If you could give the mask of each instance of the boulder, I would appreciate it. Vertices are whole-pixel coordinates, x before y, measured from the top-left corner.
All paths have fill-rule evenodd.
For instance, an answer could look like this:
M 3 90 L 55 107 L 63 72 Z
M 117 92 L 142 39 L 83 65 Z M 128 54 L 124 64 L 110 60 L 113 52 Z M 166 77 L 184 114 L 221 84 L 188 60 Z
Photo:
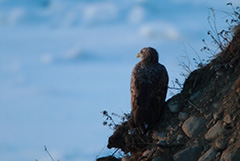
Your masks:
M 206 126 L 206 122 L 204 118 L 203 117 L 199 117 L 193 116 L 189 118 L 183 123 L 182 128 L 182 129 L 187 136 L 191 138 L 197 136 Z
M 215 148 L 211 148 L 201 156 L 198 160 L 199 161 L 214 161 L 217 153 L 217 149 Z
M 205 135 L 205 139 L 209 141 L 213 141 L 215 139 L 221 134 L 222 134 L 224 130 L 222 126 L 223 126 L 223 122 L 222 121 L 218 121 L 213 127 L 211 127 Z

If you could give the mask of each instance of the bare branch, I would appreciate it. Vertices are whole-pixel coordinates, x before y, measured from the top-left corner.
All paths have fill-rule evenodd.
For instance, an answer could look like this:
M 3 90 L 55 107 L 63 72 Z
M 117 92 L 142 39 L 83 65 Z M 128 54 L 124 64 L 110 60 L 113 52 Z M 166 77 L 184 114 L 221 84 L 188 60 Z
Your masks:
M 44 145 L 44 149 L 52 160 L 53 161 L 54 161 L 54 159 L 49 152 L 46 145 Z

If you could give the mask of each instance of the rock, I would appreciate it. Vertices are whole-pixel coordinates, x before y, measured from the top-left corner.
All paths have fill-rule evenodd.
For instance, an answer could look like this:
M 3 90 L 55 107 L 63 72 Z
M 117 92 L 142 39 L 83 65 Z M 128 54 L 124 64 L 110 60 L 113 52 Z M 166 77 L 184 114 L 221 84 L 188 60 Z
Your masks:
M 209 141 L 213 141 L 215 139 L 221 134 L 225 131 L 224 130 L 222 127 L 223 123 L 222 121 L 218 121 L 213 127 L 211 127 L 205 135 L 205 139 Z
M 128 135 L 132 135 L 136 134 L 136 129 L 129 129 L 128 131 Z
M 206 126 L 206 122 L 204 118 L 203 117 L 199 117 L 193 116 L 189 118 L 183 123 L 182 128 L 182 129 L 187 136 L 191 138 L 197 136 Z
M 231 140 L 230 138 L 228 143 L 229 145 L 234 143 L 235 142 L 235 138 L 231 138 Z
M 144 157 L 148 157 L 148 155 L 149 155 L 151 151 L 147 149 L 147 150 L 144 151 L 142 155 Z
M 222 154 L 220 161 L 240 161 L 240 139 L 239 141 L 233 144 L 226 149 Z
M 152 135 L 152 139 L 157 140 L 158 138 L 158 132 L 156 131 L 154 131 Z
M 124 156 L 121 160 L 122 161 L 130 161 L 130 158 L 132 158 L 128 155 Z
M 218 137 L 215 142 L 215 146 L 219 149 L 221 149 L 221 150 L 226 148 L 228 140 L 227 139 L 227 138 L 221 135 L 221 136 Z
M 169 110 L 173 113 L 177 113 L 181 110 L 179 106 L 180 105 L 174 102 L 169 102 L 168 105 Z
M 202 146 L 200 145 L 195 145 L 191 147 L 189 147 L 181 151 L 176 153 L 175 155 L 174 153 L 173 160 L 176 161 L 197 161 L 197 160 L 201 154 L 202 150 Z
M 198 161 L 214 161 L 215 159 L 215 157 L 217 153 L 217 149 L 216 148 L 212 148 L 210 149 L 199 158 Z
M 224 117 L 224 122 L 227 124 L 231 124 L 232 120 L 232 118 L 229 114 Z
M 166 140 L 166 133 L 162 132 L 161 132 L 157 134 L 158 140 L 162 141 L 160 140 Z
M 192 100 L 197 97 L 200 93 L 200 91 L 199 91 L 195 92 L 195 93 L 191 95 L 190 100 Z
M 179 126 L 174 127 L 176 128 L 171 128 L 170 131 L 171 136 L 174 132 L 175 133 L 179 128 Z
M 180 121 L 184 121 L 188 118 L 189 118 L 190 115 L 188 113 L 180 112 L 179 111 L 178 118 Z
M 155 131 L 152 136 L 153 139 L 158 140 L 165 140 L 166 138 L 166 133 L 165 132 L 161 132 L 159 133 Z

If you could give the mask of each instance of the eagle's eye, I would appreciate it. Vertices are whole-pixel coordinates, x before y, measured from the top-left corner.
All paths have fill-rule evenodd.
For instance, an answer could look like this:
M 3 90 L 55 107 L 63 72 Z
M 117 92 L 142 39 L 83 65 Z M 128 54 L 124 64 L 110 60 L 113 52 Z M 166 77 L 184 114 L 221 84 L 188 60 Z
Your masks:
M 145 48 L 141 50 L 141 51 L 139 52 L 143 54 L 146 50 Z

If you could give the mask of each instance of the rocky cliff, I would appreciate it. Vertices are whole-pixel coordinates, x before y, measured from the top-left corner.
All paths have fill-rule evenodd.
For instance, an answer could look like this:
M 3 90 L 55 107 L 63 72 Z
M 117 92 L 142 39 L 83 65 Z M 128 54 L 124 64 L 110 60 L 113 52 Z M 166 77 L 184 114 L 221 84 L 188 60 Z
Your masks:
M 235 29 L 233 39 L 226 48 L 221 52 L 208 64 L 192 72 L 186 80 L 182 91 L 167 101 L 165 110 L 163 117 L 155 127 L 146 135 L 140 135 L 129 134 L 129 123 L 125 122 L 118 128 L 110 139 L 110 147 L 120 148 L 126 153 L 130 152 L 132 156 L 127 156 L 118 160 L 147 161 L 187 161 L 240 161 L 240 24 Z M 105 160 L 114 160 L 114 157 L 106 157 Z M 99 161 L 105 158 L 100 158 Z

